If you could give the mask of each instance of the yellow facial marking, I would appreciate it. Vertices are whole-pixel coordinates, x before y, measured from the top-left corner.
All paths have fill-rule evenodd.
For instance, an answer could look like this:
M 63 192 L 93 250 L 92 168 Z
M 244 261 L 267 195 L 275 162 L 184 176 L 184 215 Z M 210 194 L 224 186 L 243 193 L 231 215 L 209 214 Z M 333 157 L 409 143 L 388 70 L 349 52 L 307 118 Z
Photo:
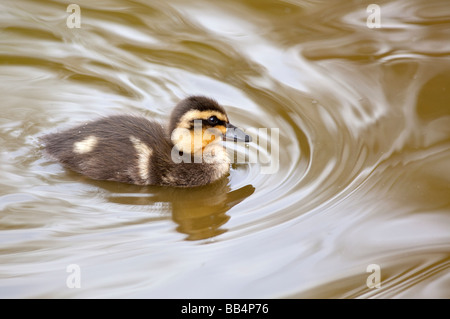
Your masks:
M 137 154 L 138 159 L 138 163 L 139 175 L 143 180 L 148 180 L 150 176 L 149 175 L 149 170 L 150 156 L 151 158 L 153 152 L 151 148 L 149 147 L 139 139 L 133 136 L 130 136 L 129 138 L 131 142 L 132 142 Z
M 190 153 L 191 145 L 192 140 L 190 130 L 189 130 L 185 128 L 177 128 L 172 132 L 171 137 L 171 139 L 172 143 L 176 146 L 179 151 L 184 152 Z
M 73 148 L 73 152 L 79 154 L 85 154 L 90 152 L 94 149 L 98 142 L 98 138 L 94 136 L 90 136 L 79 142 L 74 143 Z
M 216 128 L 223 134 L 221 135 L 225 135 L 227 130 L 228 129 L 224 126 L 222 125 L 218 125 L 214 127 Z
M 206 146 L 213 143 L 216 144 L 221 141 L 222 131 L 216 128 L 206 128 L 199 126 L 197 126 L 192 129 L 180 128 L 175 129 L 172 133 L 171 139 L 174 144 L 178 149 L 178 150 L 186 153 L 197 154 L 203 150 Z
M 223 121 L 228 122 L 228 119 L 225 114 L 222 113 L 217 111 L 205 111 L 191 110 L 184 114 L 181 118 L 178 123 L 177 128 L 190 128 L 191 124 L 193 120 L 200 120 L 205 119 L 205 120 L 211 117 L 212 116 L 216 116 L 219 120 Z
M 203 127 L 202 129 L 198 128 L 194 128 L 194 130 L 191 130 L 191 137 L 192 139 L 191 150 L 195 150 L 193 151 L 196 152 L 200 150 L 200 144 L 202 150 L 208 145 L 211 143 L 219 142 L 222 134 L 221 131 L 216 128 L 205 128 Z

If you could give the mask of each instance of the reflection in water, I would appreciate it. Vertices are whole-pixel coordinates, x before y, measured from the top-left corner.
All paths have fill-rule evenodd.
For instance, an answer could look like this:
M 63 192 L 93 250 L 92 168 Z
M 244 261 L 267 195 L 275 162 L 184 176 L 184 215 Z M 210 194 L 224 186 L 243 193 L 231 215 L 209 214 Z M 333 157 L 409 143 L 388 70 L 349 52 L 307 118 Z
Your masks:
M 231 208 L 239 203 L 252 194 L 255 190 L 253 186 L 247 185 L 231 192 L 229 186 L 225 185 L 226 180 L 222 180 L 209 187 L 201 187 L 204 189 L 182 190 L 177 190 L 175 198 L 172 202 L 172 212 L 173 220 L 180 226 L 176 229 L 181 232 L 189 235 L 187 239 L 192 240 L 204 239 L 216 236 L 227 231 L 223 227 L 230 217 L 225 213 Z
M 170 212 L 174 222 L 178 224 L 177 231 L 188 235 L 187 240 L 197 240 L 210 238 L 226 232 L 225 224 L 230 218 L 226 213 L 234 206 L 238 204 L 254 193 L 255 189 L 252 185 L 247 185 L 231 191 L 227 178 L 223 178 L 215 183 L 201 187 L 191 188 L 180 188 L 149 186 L 143 187 L 128 185 L 117 187 L 117 183 L 112 182 L 84 181 L 88 183 L 104 189 L 112 193 L 108 198 L 109 202 L 126 205 L 140 205 L 152 207 L 159 206 L 163 209 Z

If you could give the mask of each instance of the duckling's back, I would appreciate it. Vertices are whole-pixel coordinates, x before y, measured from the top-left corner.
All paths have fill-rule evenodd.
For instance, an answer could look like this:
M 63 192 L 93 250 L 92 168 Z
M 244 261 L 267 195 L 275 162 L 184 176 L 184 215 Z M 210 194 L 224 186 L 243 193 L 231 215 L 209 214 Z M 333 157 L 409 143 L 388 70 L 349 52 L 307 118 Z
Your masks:
M 142 118 L 128 115 L 118 115 L 104 118 L 62 132 L 47 135 L 42 138 L 47 153 L 68 167 L 75 171 L 94 179 L 116 181 L 136 184 L 140 185 L 161 184 L 161 177 L 165 175 L 171 164 L 170 154 L 172 146 L 165 130 L 159 123 Z

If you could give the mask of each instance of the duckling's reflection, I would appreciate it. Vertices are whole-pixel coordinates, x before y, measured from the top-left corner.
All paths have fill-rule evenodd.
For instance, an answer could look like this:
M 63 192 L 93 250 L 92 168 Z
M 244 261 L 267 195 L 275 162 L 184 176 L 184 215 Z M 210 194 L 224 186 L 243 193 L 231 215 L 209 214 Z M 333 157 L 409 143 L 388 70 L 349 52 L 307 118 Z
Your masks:
M 160 202 L 168 203 L 172 211 L 172 218 L 174 222 L 178 224 L 177 231 L 188 235 L 186 240 L 197 240 L 210 238 L 228 231 L 223 226 L 230 218 L 226 213 L 230 209 L 254 193 L 255 189 L 252 185 L 247 185 L 238 189 L 231 191 L 227 177 L 216 182 L 205 186 L 190 188 L 177 188 L 152 186 L 142 187 L 131 185 L 112 182 L 96 181 L 85 179 L 83 181 L 95 186 L 105 189 L 111 192 L 110 202 L 129 205 L 149 205 Z M 113 194 L 133 193 L 133 196 L 116 196 Z M 136 193 L 141 193 L 143 196 L 136 196 Z

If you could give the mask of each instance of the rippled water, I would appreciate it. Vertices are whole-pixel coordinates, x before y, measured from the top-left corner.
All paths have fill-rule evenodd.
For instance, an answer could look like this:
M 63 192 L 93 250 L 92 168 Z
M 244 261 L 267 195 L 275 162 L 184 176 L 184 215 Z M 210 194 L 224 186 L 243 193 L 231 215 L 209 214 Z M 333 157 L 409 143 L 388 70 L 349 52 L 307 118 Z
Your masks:
M 67 1 L 3 0 L 0 5 L 0 91 L 2 95 L 0 126 L 0 297 L 134 297 L 367 298 L 450 298 L 450 8 L 447 1 L 380 1 L 381 28 L 369 28 L 367 6 L 373 1 L 180 1 L 76 1 L 81 9 L 81 28 L 67 28 Z M 262 163 L 242 163 L 233 165 L 230 177 L 218 183 L 195 189 L 176 189 L 138 186 L 89 180 L 43 157 L 37 137 L 105 115 L 130 112 L 165 121 L 172 107 L 181 99 L 190 94 L 207 94 L 225 105 L 233 122 L 256 135 L 259 128 L 279 128 L 279 143 L 272 143 L 267 151 L 253 142 L 247 151 L 266 155 L 279 148 L 279 170 L 264 175 Z M 379 265 L 382 288 L 368 288 L 368 265 Z M 68 265 L 79 265 L 81 288 L 68 288 Z

